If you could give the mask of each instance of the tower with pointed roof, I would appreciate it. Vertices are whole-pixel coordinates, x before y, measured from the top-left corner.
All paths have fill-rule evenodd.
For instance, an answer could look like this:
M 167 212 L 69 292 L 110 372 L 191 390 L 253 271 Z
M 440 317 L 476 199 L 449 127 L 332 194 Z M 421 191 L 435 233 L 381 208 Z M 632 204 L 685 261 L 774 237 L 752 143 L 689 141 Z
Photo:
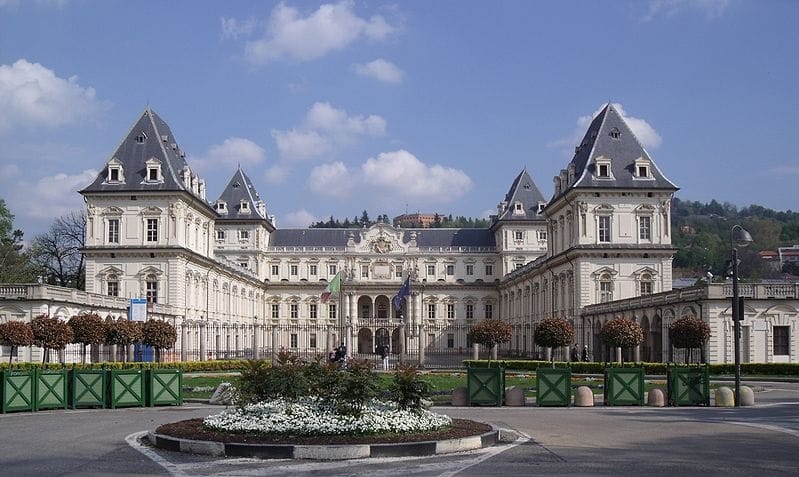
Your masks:
M 493 232 L 501 266 L 501 276 L 506 274 L 545 254 L 547 249 L 547 235 L 546 220 L 543 211 L 547 203 L 525 167 L 515 178 L 503 201 L 498 204 L 497 215 L 492 217 L 491 231 Z

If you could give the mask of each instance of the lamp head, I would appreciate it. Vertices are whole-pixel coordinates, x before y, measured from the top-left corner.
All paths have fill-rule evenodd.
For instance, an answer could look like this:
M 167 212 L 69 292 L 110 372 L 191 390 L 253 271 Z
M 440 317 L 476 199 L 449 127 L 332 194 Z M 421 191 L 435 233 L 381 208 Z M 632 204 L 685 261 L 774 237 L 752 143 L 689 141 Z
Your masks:
M 735 247 L 745 247 L 752 243 L 753 241 L 752 237 L 749 232 L 739 225 L 734 225 L 731 232 L 732 242 Z

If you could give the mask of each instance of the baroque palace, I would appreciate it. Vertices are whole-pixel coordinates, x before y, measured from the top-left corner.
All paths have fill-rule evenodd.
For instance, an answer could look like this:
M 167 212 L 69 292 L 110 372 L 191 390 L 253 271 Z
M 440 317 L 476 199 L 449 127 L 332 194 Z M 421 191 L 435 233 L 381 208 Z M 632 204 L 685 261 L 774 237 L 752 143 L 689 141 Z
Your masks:
M 578 347 L 588 346 L 592 359 L 610 359 L 598 338 L 601 324 L 618 315 L 641 322 L 647 341 L 630 357 L 654 362 L 676 359 L 668 342 L 668 324 L 687 313 L 709 321 L 713 334 L 704 358 L 712 362 L 733 362 L 728 285 L 709 285 L 672 291 L 671 199 L 678 188 L 663 174 L 611 103 L 606 105 L 590 124 L 571 161 L 554 178 L 554 194 L 547 202 L 525 168 L 514 178 L 487 229 L 402 228 L 383 223 L 359 229 L 280 229 L 246 172 L 238 168 L 217 199 L 208 199 L 204 180 L 193 171 L 166 122 L 149 107 L 143 112 L 93 182 L 82 190 L 87 212 L 85 292 L 40 285 L 0 285 L 0 320 L 28 319 L 42 313 L 65 318 L 82 311 L 95 311 L 110 317 L 127 316 L 131 299 L 146 299 L 148 317 L 170 320 L 179 330 L 174 359 L 212 359 L 230 357 L 261 357 L 282 348 L 306 354 L 322 354 L 344 342 L 353 356 L 373 354 L 377 346 L 387 344 L 396 357 L 428 365 L 443 357 L 468 358 L 472 353 L 466 331 L 481 319 L 500 318 L 513 324 L 513 339 L 500 350 L 501 354 L 540 358 L 544 351 L 533 343 L 534 326 L 544 317 L 565 316 L 575 323 Z M 748 301 L 744 361 L 796 361 L 797 284 L 782 284 L 766 290 L 759 285 L 744 286 L 744 295 L 761 301 Z M 408 276 L 411 292 L 399 311 L 393 308 L 392 299 Z M 336 275 L 340 276 L 340 290 L 324 303 L 319 297 Z M 39 360 L 41 351 L 31 347 L 16 359 Z

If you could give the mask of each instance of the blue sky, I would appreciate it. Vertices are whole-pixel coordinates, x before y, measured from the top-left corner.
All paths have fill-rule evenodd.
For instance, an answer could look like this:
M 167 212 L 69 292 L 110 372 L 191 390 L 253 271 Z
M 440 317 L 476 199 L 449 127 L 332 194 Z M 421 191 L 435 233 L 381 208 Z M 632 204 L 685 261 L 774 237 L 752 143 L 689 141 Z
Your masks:
M 676 195 L 685 200 L 729 202 L 740 207 L 755 204 L 779 210 L 799 210 L 795 189 L 799 175 L 799 162 L 795 155 L 799 36 L 795 30 L 799 2 L 730 0 L 498 1 L 353 1 L 331 2 L 0 0 L 0 192 L 28 239 L 45 230 L 56 217 L 83 206 L 77 190 L 88 184 L 148 104 L 169 123 L 191 166 L 208 181 L 208 199 L 215 200 L 239 163 L 252 179 L 279 227 L 305 226 L 318 219 L 352 217 L 366 209 L 373 215 L 421 211 L 478 217 L 493 212 L 517 174 L 526 166 L 547 199 L 552 194 L 552 177 L 565 167 L 590 118 L 608 100 L 619 104 L 638 137 L 664 173 L 682 189 Z

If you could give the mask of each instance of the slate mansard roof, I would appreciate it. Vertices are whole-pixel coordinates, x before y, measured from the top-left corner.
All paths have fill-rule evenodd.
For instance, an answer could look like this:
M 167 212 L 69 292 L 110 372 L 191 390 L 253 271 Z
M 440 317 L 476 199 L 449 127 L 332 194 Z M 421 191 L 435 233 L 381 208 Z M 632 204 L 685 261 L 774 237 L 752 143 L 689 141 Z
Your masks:
M 124 181 L 109 182 L 107 170 L 103 168 L 92 183 L 80 192 L 183 191 L 193 194 L 192 187 L 184 183 L 184 171 L 189 171 L 195 180 L 199 180 L 194 173 L 191 173 L 184 154 L 177 145 L 177 142 L 168 124 L 151 109 L 147 107 L 114 152 L 109 162 L 115 160 L 121 165 Z M 160 162 L 163 181 L 146 181 L 147 169 L 146 164 L 149 159 L 155 159 Z
M 495 241 L 494 234 L 488 229 L 438 229 L 423 228 L 419 229 L 403 229 L 403 242 L 408 243 L 411 239 L 411 233 L 415 231 L 417 247 L 421 249 L 443 247 L 495 247 Z M 351 234 L 357 244 L 360 239 L 360 229 L 337 229 L 309 228 L 307 229 L 276 229 L 270 236 L 270 246 L 275 247 L 345 247 Z
M 574 156 L 569 165 L 573 170 L 574 183 L 563 184 L 559 194 L 557 188 L 553 200 L 562 195 L 572 188 L 614 188 L 678 190 L 677 186 L 668 179 L 658 168 L 648 153 L 640 143 L 615 107 L 609 102 L 592 121 L 580 144 L 576 148 Z M 597 174 L 595 160 L 601 157 L 609 160 L 613 176 L 611 180 L 597 178 Z M 635 177 L 635 162 L 638 158 L 648 160 L 650 164 L 650 177 L 643 179 Z
M 224 202 L 226 206 L 224 211 L 216 209 L 220 217 L 219 221 L 225 219 L 234 220 L 266 220 L 272 222 L 267 212 L 265 203 L 261 198 L 251 179 L 247 175 L 239 166 L 215 204 Z M 246 202 L 246 208 L 241 207 Z
M 546 204 L 546 201 L 525 167 L 515 179 L 505 197 L 504 202 L 506 206 L 505 210 L 497 216 L 497 220 L 544 220 L 544 216 L 540 211 L 539 204 Z M 524 214 L 516 214 L 514 203 L 520 202 L 523 206 Z

